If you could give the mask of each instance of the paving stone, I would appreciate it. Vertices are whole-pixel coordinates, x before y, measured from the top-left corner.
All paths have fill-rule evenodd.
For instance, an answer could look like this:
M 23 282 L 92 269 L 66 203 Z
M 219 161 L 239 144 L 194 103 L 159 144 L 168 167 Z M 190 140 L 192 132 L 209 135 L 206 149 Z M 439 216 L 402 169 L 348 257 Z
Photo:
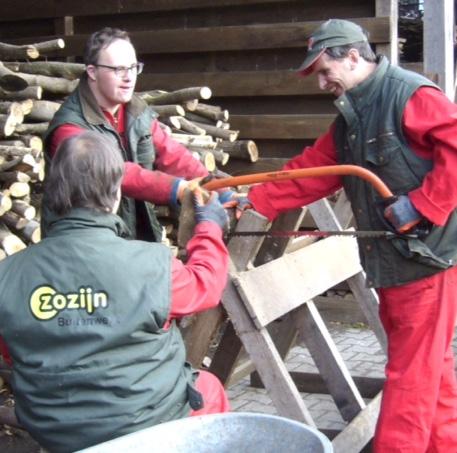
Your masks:
M 373 332 L 368 329 L 359 329 L 335 324 L 328 326 L 332 337 L 352 376 L 367 377 L 384 377 L 384 368 L 386 359 Z M 277 412 L 272 403 L 270 398 L 264 389 L 256 389 L 249 386 L 249 379 L 245 378 L 227 391 L 233 411 L 256 412 L 277 415 Z M 347 424 L 342 418 L 330 395 L 302 393 L 303 399 L 313 419 L 320 429 L 342 430 Z M 286 360 L 286 366 L 289 371 L 312 372 L 318 372 L 306 346 L 300 345 L 294 347 L 290 352 Z M 453 342 L 454 351 L 457 356 L 457 334 Z

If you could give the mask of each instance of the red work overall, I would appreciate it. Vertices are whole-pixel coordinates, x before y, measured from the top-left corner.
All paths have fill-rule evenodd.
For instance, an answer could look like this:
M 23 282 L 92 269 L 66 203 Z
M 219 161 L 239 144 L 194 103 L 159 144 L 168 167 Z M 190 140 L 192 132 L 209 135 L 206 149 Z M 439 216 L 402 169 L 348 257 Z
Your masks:
M 386 368 L 386 380 L 374 444 L 376 453 L 457 453 L 457 387 L 452 342 L 457 314 L 457 266 L 447 270 L 418 281 L 396 287 L 380 289 L 380 314 L 388 339 L 388 362 Z

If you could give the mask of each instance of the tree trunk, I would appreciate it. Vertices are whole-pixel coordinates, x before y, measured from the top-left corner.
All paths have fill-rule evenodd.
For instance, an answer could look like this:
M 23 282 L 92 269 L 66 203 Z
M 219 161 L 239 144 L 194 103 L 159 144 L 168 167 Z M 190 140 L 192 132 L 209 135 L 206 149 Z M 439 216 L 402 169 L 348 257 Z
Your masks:
M 222 110 L 221 107 L 212 105 L 199 103 L 195 110 L 192 112 L 199 115 L 204 116 L 215 121 L 217 120 L 228 121 L 229 117 L 229 113 L 228 110 Z
M 12 201 L 10 197 L 2 192 L 0 192 L 0 215 L 2 215 L 6 212 L 10 210 L 12 207 Z
M 222 129 L 215 126 L 210 125 L 202 123 L 193 122 L 192 123 L 205 130 L 207 134 L 211 135 L 214 137 L 222 138 L 223 140 L 227 140 L 230 142 L 234 142 L 237 138 L 239 134 L 239 131 Z
M 10 92 L 4 90 L 0 88 L 0 100 L 5 100 L 9 101 L 18 100 L 41 99 L 43 90 L 41 86 L 29 86 L 23 90 L 19 91 Z
M 18 171 L 8 171 L 6 172 L 1 172 L 0 175 L 0 182 L 3 182 L 7 184 L 11 184 L 15 182 L 26 183 L 30 182 L 30 177 L 25 173 Z
M 30 186 L 28 183 L 24 182 L 13 182 L 7 189 L 10 195 L 11 196 L 15 198 L 22 198 L 30 194 Z
M 214 155 L 210 151 L 206 150 L 200 150 L 202 151 L 194 150 L 196 151 L 192 151 L 192 153 L 196 159 L 197 158 L 204 165 L 206 169 L 210 172 L 215 170 L 216 166 Z
M 20 59 L 35 59 L 39 57 L 39 51 L 35 46 L 31 45 L 16 45 L 0 42 L 0 60 L 7 59 L 13 59 L 11 60 Z
M 4 225 L 0 225 L 0 245 L 7 255 L 9 256 L 17 252 L 26 248 L 26 244 L 20 239 L 15 235 Z
M 37 221 L 33 220 L 30 220 L 21 231 L 21 235 L 27 242 L 34 243 L 38 243 L 41 239 L 41 230 L 40 225 Z
M 142 98 L 145 94 L 148 100 L 147 102 L 156 105 L 172 104 L 176 103 L 180 103 L 197 99 L 209 99 L 212 94 L 210 87 L 191 87 L 169 92 L 148 91 L 139 94 Z
M 47 122 L 51 121 L 58 109 L 60 108 L 61 104 L 57 102 L 42 100 L 37 100 L 33 102 L 33 106 L 30 113 L 26 116 L 27 120 L 35 121 L 40 122 Z
M 161 117 L 179 116 L 183 116 L 185 115 L 185 111 L 183 107 L 180 105 L 176 104 L 174 105 L 155 105 L 153 106 L 153 110 Z
M 43 136 L 47 130 L 49 125 L 49 122 L 43 122 L 39 123 L 23 123 L 16 126 L 15 131 L 16 132 L 20 134 L 23 133 L 28 135 L 31 134 L 35 134 Z
M 74 80 L 80 78 L 85 71 L 85 65 L 80 63 L 72 63 L 52 61 L 36 61 L 34 62 L 4 62 L 5 66 L 14 72 L 20 72 L 32 74 L 43 75 L 51 77 L 63 77 L 69 80 Z
M 35 207 L 32 206 L 26 202 L 22 200 L 13 200 L 12 203 L 11 210 L 21 216 L 28 220 L 32 220 L 36 215 L 36 211 Z
M 41 156 L 42 154 L 41 150 L 35 149 L 30 147 L 22 146 L 17 146 L 1 145 L 0 143 L 0 155 L 6 157 L 16 157 L 23 156 L 28 154 L 32 155 L 35 159 Z
M 256 162 L 259 156 L 258 149 L 254 141 L 250 140 L 238 140 L 240 141 L 230 142 L 225 141 L 221 142 L 219 146 L 226 152 L 230 154 L 231 157 L 242 160 L 246 160 L 252 162 Z
M 19 91 L 25 89 L 29 85 L 27 81 L 19 75 L 15 73 L 6 67 L 4 65 L 1 61 L 0 63 L 0 87 L 8 91 Z
M 10 210 L 10 211 L 5 212 L 0 218 L 0 222 L 1 220 L 11 231 L 20 230 L 24 228 L 28 222 L 28 220 L 22 217 L 16 213 Z
M 22 73 L 16 73 L 21 77 L 31 86 L 40 86 L 46 92 L 55 94 L 66 95 L 70 94 L 77 86 L 79 82 L 78 80 L 70 80 L 63 78 L 52 77 L 32 74 Z

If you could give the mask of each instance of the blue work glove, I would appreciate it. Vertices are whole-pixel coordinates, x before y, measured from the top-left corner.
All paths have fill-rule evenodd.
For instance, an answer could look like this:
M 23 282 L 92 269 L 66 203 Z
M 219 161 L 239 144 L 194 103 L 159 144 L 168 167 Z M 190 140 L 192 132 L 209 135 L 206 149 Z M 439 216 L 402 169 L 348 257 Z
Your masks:
M 252 208 L 252 205 L 248 198 L 246 193 L 239 193 L 235 191 L 231 190 L 225 190 L 219 193 L 219 200 L 222 204 L 224 208 L 236 208 L 236 218 L 239 219 L 241 215 L 244 210 Z
M 197 224 L 201 222 L 208 221 L 215 223 L 220 226 L 221 229 L 224 230 L 228 224 L 228 217 L 226 212 L 222 205 L 218 199 L 218 194 L 212 191 L 209 199 L 205 204 L 202 197 L 201 190 L 195 190 L 193 194 L 194 199 L 195 217 Z
M 249 199 L 247 195 L 247 193 L 237 193 L 235 199 L 237 204 L 236 205 L 236 218 L 239 219 L 244 211 L 248 209 L 252 209 L 254 207 L 253 206 Z
M 184 179 L 180 178 L 177 178 L 173 181 L 172 186 L 169 202 L 171 206 L 175 208 L 179 206 L 180 202 L 180 198 L 179 196 L 183 190 L 183 186 L 184 187 L 186 183 Z
M 394 227 L 398 232 L 403 233 L 407 232 L 419 223 L 424 217 L 419 213 L 410 200 L 408 196 L 404 195 L 398 196 L 396 201 L 391 204 L 384 209 L 384 216 Z
M 221 189 L 217 191 L 218 195 L 219 202 L 225 207 L 223 208 L 228 208 L 235 207 L 237 203 L 236 198 L 237 192 L 233 190 L 227 189 Z

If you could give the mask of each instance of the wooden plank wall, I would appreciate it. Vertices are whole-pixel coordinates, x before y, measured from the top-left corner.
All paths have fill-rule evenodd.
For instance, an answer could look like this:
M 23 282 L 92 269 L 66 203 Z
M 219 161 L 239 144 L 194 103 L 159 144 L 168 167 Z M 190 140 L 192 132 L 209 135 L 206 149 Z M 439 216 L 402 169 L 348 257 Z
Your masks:
M 56 37 L 65 37 L 66 48 L 50 57 L 59 58 L 75 57 L 75 61 L 80 61 L 87 35 L 105 26 L 119 27 L 129 31 L 139 54 L 139 59 L 145 62 L 145 73 L 139 77 L 137 88 L 143 90 L 156 88 L 170 90 L 188 86 L 207 85 L 214 91 L 210 102 L 229 109 L 231 127 L 241 131 L 240 138 L 254 139 L 258 145 L 262 159 L 258 163 L 229 169 L 233 173 L 268 170 L 277 167 L 284 160 L 298 153 L 328 127 L 335 114 L 331 96 L 319 92 L 314 77 L 304 79 L 297 76 L 294 70 L 302 63 L 305 47 L 305 36 L 323 21 L 331 17 L 353 19 L 368 30 L 373 43 L 385 52 L 396 35 L 396 0 L 309 0 L 305 1 L 275 0 L 182 0 L 166 1 L 106 0 L 102 2 L 63 0 L 20 1 L 3 0 L 0 4 L 0 42 L 29 43 Z

